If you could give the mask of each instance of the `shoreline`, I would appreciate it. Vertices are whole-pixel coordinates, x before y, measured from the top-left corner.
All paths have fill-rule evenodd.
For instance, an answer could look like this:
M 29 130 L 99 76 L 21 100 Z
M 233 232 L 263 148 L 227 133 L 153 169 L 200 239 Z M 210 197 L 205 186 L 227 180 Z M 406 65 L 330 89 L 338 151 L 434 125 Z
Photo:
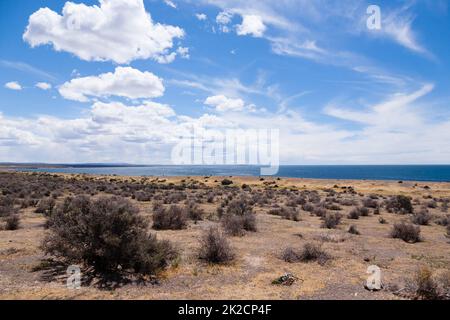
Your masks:
M 162 175 L 125 175 L 110 173 L 111 174 L 93 173 L 75 173 L 45 171 L 46 168 L 25 168 L 28 170 L 39 170 L 37 171 L 25 171 L 15 167 L 8 168 L 0 166 L 0 172 L 13 172 L 27 174 L 34 174 L 32 173 L 57 175 L 68 176 L 79 176 L 102 177 L 110 177 L 131 179 L 142 178 L 153 178 L 176 179 L 195 178 L 224 179 L 229 178 L 255 180 L 261 180 L 266 181 L 281 179 L 285 180 L 304 181 L 318 181 L 327 182 L 331 181 L 346 182 L 371 182 L 386 183 L 409 184 L 413 183 L 416 184 L 448 184 L 450 187 L 450 181 L 421 180 L 395 179 L 363 179 L 341 178 L 317 178 L 281 176 L 265 176 L 243 175 Z M 116 167 L 120 169 L 124 167 Z M 98 168 L 96 167 L 88 167 L 91 168 Z M 59 169 L 57 168 L 49 168 L 52 169 Z
M 105 180 L 107 182 L 112 179 L 122 182 L 130 182 L 146 184 L 150 182 L 155 182 L 159 184 L 181 184 L 186 180 L 194 181 L 198 183 L 202 183 L 209 187 L 216 187 L 221 186 L 221 181 L 225 179 L 233 180 L 232 186 L 240 188 L 244 185 L 248 185 L 253 188 L 264 189 L 268 188 L 281 190 L 286 189 L 306 190 L 307 189 L 317 190 L 334 189 L 338 190 L 347 187 L 353 187 L 357 192 L 368 193 L 393 194 L 395 193 L 409 195 L 421 195 L 426 194 L 445 195 L 450 192 L 450 182 L 418 181 L 405 181 L 401 182 L 394 180 L 370 180 L 348 179 L 330 179 L 296 178 L 270 177 L 240 176 L 190 176 L 186 175 L 180 176 L 134 176 L 106 174 L 70 173 L 48 172 L 34 172 L 16 171 L 4 171 L 4 172 L 28 175 L 38 174 L 49 175 L 54 175 L 68 179 L 83 179 L 87 178 L 99 181 Z

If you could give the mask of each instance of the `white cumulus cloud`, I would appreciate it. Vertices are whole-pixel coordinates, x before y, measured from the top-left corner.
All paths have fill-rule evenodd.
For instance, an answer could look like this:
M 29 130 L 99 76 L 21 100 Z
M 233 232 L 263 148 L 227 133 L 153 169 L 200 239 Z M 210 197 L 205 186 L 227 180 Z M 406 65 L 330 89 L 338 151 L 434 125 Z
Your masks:
M 59 93 L 66 99 L 84 102 L 90 101 L 90 97 L 102 97 L 117 96 L 131 99 L 148 98 L 153 98 L 163 96 L 165 89 L 162 80 L 151 72 L 145 72 L 129 67 L 117 67 L 114 73 L 110 72 L 99 75 L 73 79 L 59 87 Z
M 203 21 L 207 19 L 207 18 L 206 14 L 202 13 L 198 13 L 195 15 L 198 20 Z
M 18 90 L 16 91 L 22 90 L 22 87 L 18 82 L 14 81 L 13 82 L 9 82 L 5 84 L 5 88 L 12 90 Z
M 113 61 L 119 64 L 126 64 L 134 60 L 151 58 L 157 61 L 169 61 L 165 57 L 171 54 L 174 38 L 183 38 L 184 30 L 178 27 L 154 22 L 150 14 L 145 9 L 143 0 L 101 0 L 99 5 L 88 6 L 82 3 L 78 4 L 71 2 L 66 2 L 61 15 L 48 8 L 41 8 L 30 16 L 28 25 L 22 38 L 33 47 L 42 45 L 51 44 L 56 51 L 64 51 L 69 52 L 86 61 Z
M 236 111 L 242 111 L 244 108 L 245 104 L 243 100 L 241 99 L 237 99 L 227 98 L 226 96 L 222 95 L 217 95 L 215 96 L 211 96 L 206 99 L 204 103 L 204 104 L 215 108 L 217 112 Z
M 40 89 L 44 90 L 48 90 L 52 88 L 52 85 L 48 83 L 44 82 L 37 82 L 35 86 Z
M 265 31 L 266 31 L 266 27 L 261 17 L 256 15 L 243 15 L 243 19 L 242 24 L 238 25 L 236 31 L 238 35 L 251 35 L 255 37 L 262 37 Z

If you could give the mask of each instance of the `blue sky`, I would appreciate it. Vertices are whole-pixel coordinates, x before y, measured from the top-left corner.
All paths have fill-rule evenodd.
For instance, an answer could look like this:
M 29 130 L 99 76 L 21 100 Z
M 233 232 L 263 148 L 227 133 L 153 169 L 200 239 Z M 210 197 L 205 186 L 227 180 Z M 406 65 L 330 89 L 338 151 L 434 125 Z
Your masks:
M 133 0 L 73 1 L 18 0 L 0 2 L 0 161 L 170 163 L 170 153 L 176 138 L 188 134 L 190 127 L 215 130 L 272 128 L 280 130 L 280 161 L 287 164 L 377 164 L 450 163 L 450 92 L 450 33 L 449 2 L 444 0 L 388 1 L 369 2 L 361 0 L 335 1 L 282 0 L 278 1 L 206 0 Z M 369 16 L 366 11 L 369 5 L 379 5 L 382 29 L 368 29 L 366 22 Z

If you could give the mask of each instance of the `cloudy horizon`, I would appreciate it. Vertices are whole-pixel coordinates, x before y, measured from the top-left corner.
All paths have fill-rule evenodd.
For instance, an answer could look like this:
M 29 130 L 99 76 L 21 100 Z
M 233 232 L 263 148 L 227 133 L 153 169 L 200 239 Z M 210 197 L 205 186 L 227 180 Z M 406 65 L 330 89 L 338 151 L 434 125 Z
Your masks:
M 206 0 L 79 0 L 72 2 L 49 0 L 2 2 L 0 72 L 0 162 L 171 164 L 171 151 L 178 138 L 188 136 L 191 130 L 276 129 L 280 131 L 280 164 L 450 164 L 450 77 L 450 23 L 447 1 L 380 1 L 380 29 L 369 29 L 367 23 L 369 2 L 363 0 L 331 1 L 282 0 L 278 1 Z

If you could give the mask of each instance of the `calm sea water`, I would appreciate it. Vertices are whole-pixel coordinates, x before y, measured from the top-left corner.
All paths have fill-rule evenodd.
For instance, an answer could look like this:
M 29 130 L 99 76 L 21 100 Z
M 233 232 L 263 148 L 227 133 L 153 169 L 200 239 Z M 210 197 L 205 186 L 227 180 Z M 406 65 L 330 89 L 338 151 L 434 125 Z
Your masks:
M 439 181 L 450 182 L 450 165 L 381 165 L 377 166 L 371 165 L 358 165 L 334 166 L 330 165 L 322 166 L 313 166 L 294 165 L 290 166 L 281 166 L 277 176 L 282 177 L 323 179 L 394 180 L 417 181 Z M 57 168 L 29 169 L 24 171 L 54 172 L 63 173 L 81 173 L 90 174 L 138 176 L 260 176 L 260 166 L 168 166 L 156 165 L 158 166 L 128 167 L 92 167 L 82 166 L 66 168 Z

